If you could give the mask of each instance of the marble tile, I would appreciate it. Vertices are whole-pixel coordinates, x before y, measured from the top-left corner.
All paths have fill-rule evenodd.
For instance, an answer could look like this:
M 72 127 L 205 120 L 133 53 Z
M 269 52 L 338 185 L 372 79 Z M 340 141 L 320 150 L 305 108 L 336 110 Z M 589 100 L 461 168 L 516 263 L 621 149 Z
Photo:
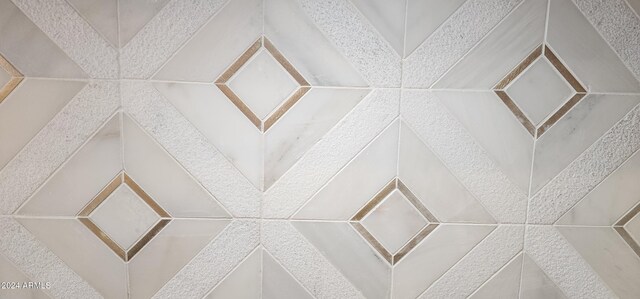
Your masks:
M 360 0 L 350 0 L 357 8 L 372 24 L 381 35 L 386 39 L 396 52 L 399 55 L 403 55 L 404 47 L 405 13 L 407 6 L 407 0 L 394 1 L 392 2 L 381 0 L 368 1 Z
M 572 96 L 574 92 L 570 85 L 565 81 L 561 75 L 551 64 L 547 59 L 538 59 L 513 82 L 506 88 L 506 92 L 516 103 L 523 111 L 533 124 L 538 125 L 547 118 Z
M 487 298 L 520 298 L 520 287 L 521 275 L 523 264 L 523 256 L 521 253 L 501 269 L 468 298 L 474 299 Z
M 0 104 L 0 139 L 3 145 L 0 149 L 0 170 L 59 112 L 85 86 L 85 82 L 38 79 L 26 79 Z M 29 115 L 28 119 L 24 118 L 25 113 Z
M 640 16 L 640 1 L 638 0 L 627 0 L 627 2 L 632 9 L 635 10 L 636 14 Z
M 444 1 L 432 0 L 408 0 L 406 22 L 406 36 L 405 49 L 403 57 L 410 55 L 426 39 L 452 15 L 465 1 L 463 0 Z
M 266 299 L 291 298 L 310 299 L 314 297 L 281 266 L 266 250 L 263 254 L 263 273 L 261 298 Z
M 98 0 L 67 0 L 89 24 L 99 33 L 115 48 L 119 48 L 118 29 L 118 12 L 119 0 L 100 1 Z
M 122 46 L 126 45 L 155 15 L 170 1 L 168 0 L 146 0 L 142 1 L 138 0 L 118 0 L 118 10 L 119 44 Z
M 564 294 L 552 280 L 538 267 L 532 259 L 525 254 L 522 269 L 522 285 L 520 294 L 520 298 L 567 298 Z
M 263 267 L 263 263 L 262 258 L 264 254 L 261 249 L 257 249 L 244 260 L 222 281 L 205 297 L 206 299 L 225 298 L 247 298 L 245 299 L 261 298 L 263 282 L 262 283 Z M 282 283 L 287 280 L 280 279 L 278 283 Z
M 7 283 L 12 282 L 21 286 L 25 282 L 34 281 L 30 279 L 6 258 L 0 254 L 0 281 Z M 47 284 L 43 281 L 42 289 L 36 289 L 11 288 L 11 285 L 5 286 L 5 288 L 0 289 L 0 296 L 3 297 L 21 299 L 43 299 L 50 298 L 46 293 Z M 51 285 L 49 281 L 49 289 Z
M 395 253 L 402 247 L 428 223 L 428 222 L 399 190 L 393 191 L 367 215 L 361 221 L 362 225 L 391 253 Z

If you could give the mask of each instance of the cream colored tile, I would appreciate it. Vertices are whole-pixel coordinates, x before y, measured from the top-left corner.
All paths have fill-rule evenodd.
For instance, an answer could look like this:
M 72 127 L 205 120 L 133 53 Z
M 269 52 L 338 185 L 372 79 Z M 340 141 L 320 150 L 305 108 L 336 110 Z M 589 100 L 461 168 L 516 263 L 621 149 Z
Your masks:
M 223 207 L 197 182 L 159 145 L 126 115 L 123 122 L 124 138 L 124 161 L 126 171 L 138 185 L 173 217 L 225 217 L 229 216 Z
M 297 83 L 294 79 L 264 48 L 254 55 L 229 81 L 228 85 L 238 96 L 260 119 L 264 119 L 298 87 Z
M 143 298 L 150 298 L 168 282 L 206 246 L 224 230 L 231 221 L 228 220 L 194 219 L 174 219 L 157 235 L 129 262 L 128 267 L 130 283 L 130 293 L 132 299 Z
M 120 116 L 115 116 L 110 120 L 73 156 L 46 182 L 41 187 L 16 213 L 22 215 L 45 216 L 74 216 L 102 190 L 122 169 L 122 147 L 120 141 Z
M 522 269 L 522 254 L 517 256 L 501 269 L 480 288 L 468 298 L 473 299 L 479 299 L 483 298 L 490 299 L 498 298 L 502 299 L 513 298 L 519 298 L 521 273 Z
M 525 254 L 524 257 L 524 264 L 522 270 L 522 283 L 520 297 L 524 299 L 545 298 L 554 299 L 567 298 L 554 282 L 540 269 L 530 257 Z
M 536 141 L 535 158 L 533 165 L 532 186 L 532 193 L 536 192 L 566 167 L 588 147 L 607 131 L 636 105 L 640 102 L 640 96 L 604 95 L 587 95 L 560 120 Z
M 571 86 L 567 83 L 559 72 L 552 66 L 548 60 L 541 58 L 536 61 L 507 88 L 506 92 L 521 109 L 533 124 L 538 125 L 562 106 L 574 92 Z
M 350 219 L 355 213 L 378 193 L 390 180 L 396 176 L 396 172 L 399 125 L 397 122 L 391 125 L 363 150 L 325 186 L 315 194 L 299 212 L 294 215 L 294 219 L 322 219 L 345 220 Z
M 396 252 L 423 228 L 428 222 L 400 191 L 396 190 L 388 195 L 385 199 L 368 214 L 364 218 L 361 222 L 364 227 L 388 250 L 392 253 Z
M 68 0 L 71 5 L 77 10 L 82 17 L 92 25 L 94 29 L 100 33 L 113 47 L 118 48 L 119 43 L 118 38 L 118 0 Z
M 528 193 L 532 158 L 533 160 L 533 140 L 531 136 L 502 101 L 492 92 L 452 92 L 435 92 L 437 96 L 448 109 L 465 127 L 491 158 L 505 173 L 514 184 L 524 193 Z
M 252 299 L 263 298 L 261 294 L 263 270 L 262 263 L 262 249 L 257 249 L 252 253 L 239 265 L 222 281 L 205 297 L 206 299 L 225 298 Z M 281 286 L 282 281 L 278 281 L 278 285 Z
M 624 227 L 624 228 L 635 241 L 638 244 L 640 244 L 640 213 L 637 213 Z
M 297 1 L 283 0 L 266 0 L 265 4 L 264 19 L 264 31 L 266 35 L 273 43 L 307 80 L 313 86 L 365 86 L 368 85 L 347 59 L 333 47 L 331 42 L 326 37 L 305 14 L 300 5 Z
M 464 0 L 440 1 L 436 0 L 408 0 L 406 27 L 406 43 L 405 56 L 409 55 L 428 37 L 443 23 L 448 20 L 446 19 L 466 1 Z
M 397 53 L 402 56 L 404 48 L 404 33 L 406 4 L 407 0 L 392 1 L 378 0 L 371 1 L 361 0 L 350 0 L 357 8 L 372 24 L 377 30 L 390 44 Z
M 7 73 L 5 69 L 4 68 L 0 68 L 0 88 L 4 86 L 11 80 L 12 76 L 11 74 Z
M 235 166 L 259 189 L 261 189 L 263 160 L 262 153 L 262 134 L 215 85 L 211 84 L 154 83 L 154 87 L 183 115 Z
M 12 282 L 16 283 L 33 282 L 39 282 L 29 278 L 6 258 L 0 253 L 0 282 L 7 283 Z M 8 289 L 2 288 L 0 291 L 0 297 L 4 298 L 27 299 L 43 299 L 50 298 L 45 292 L 47 290 L 35 289 Z M 41 283 L 45 284 L 48 282 L 43 282 Z M 49 286 L 52 284 L 49 281 Z
M 401 126 L 399 154 L 399 174 L 400 178 L 427 208 L 442 222 L 458 222 L 491 223 L 496 222 L 493 218 L 475 198 L 458 180 L 439 159 L 415 134 L 404 122 Z
M 637 183 L 640 179 L 640 155 L 637 151 L 634 155 L 610 175 L 583 198 L 576 205 L 557 221 L 557 224 L 576 225 L 610 226 L 614 224 L 634 206 L 639 202 L 637 194 L 640 194 L 640 184 Z
M 73 61 L 44 33 L 30 20 L 25 16 L 23 12 L 10 1 L 4 1 L 0 3 L 0 20 L 4 20 L 0 25 L 0 52 L 6 58 L 22 73 L 28 76 L 45 77 L 68 78 L 86 78 L 87 74 Z
M 559 1 L 551 1 L 549 19 L 547 40 L 555 52 L 575 74 L 578 79 L 582 81 L 588 90 L 596 92 L 640 92 L 640 83 L 620 60 L 617 55 L 578 9 L 570 0 L 561 0 Z
M 464 256 L 493 230 L 496 226 L 474 225 L 441 224 L 425 239 L 417 246 L 394 267 L 394 275 L 393 298 L 415 298 L 430 286 L 443 274 L 448 270 L 460 259 Z
M 264 138 L 265 156 L 264 174 L 265 178 L 265 189 L 267 189 L 301 157 L 312 146 L 371 91 L 366 89 L 347 89 L 313 88 L 303 97 L 277 122 L 267 131 Z
M 391 269 L 387 262 L 375 252 L 373 248 L 346 222 L 328 222 L 296 221 L 292 224 L 303 234 L 312 245 L 316 248 L 334 265 L 368 298 L 389 298 L 391 284 Z
M 621 298 L 633 298 L 640 293 L 640 285 L 636 282 L 640 281 L 640 260 L 638 257 L 612 227 L 557 227 L 562 234 L 598 274 L 599 277 Z
M 472 49 L 453 66 L 433 87 L 438 88 L 471 89 L 487 90 L 492 88 L 537 47 L 543 42 L 548 0 L 525 0 Z M 461 1 L 445 1 L 444 3 L 452 3 Z M 468 70 L 480 70 L 472 73 Z M 426 3 L 428 1 L 417 1 Z
M 101 229 L 124 249 L 128 249 L 150 229 L 160 218 L 147 204 L 126 185 L 121 185 L 101 204 L 90 214 L 89 218 Z
M 119 33 L 120 37 L 119 41 L 122 46 L 126 45 L 133 37 L 136 34 L 166 5 L 169 0 L 118 0 L 118 9 L 119 13 L 118 17 L 119 27 Z
M 307 290 L 296 281 L 266 250 L 263 255 L 263 280 L 262 285 L 263 289 L 261 298 L 266 299 L 291 298 L 310 299 L 315 298 L 309 294 Z
M 0 144 L 0 169 L 4 167 L 59 111 L 85 86 L 85 82 L 39 79 L 25 79 L 0 105 Z
M 126 266 L 122 259 L 118 256 L 94 234 L 76 219 L 18 218 L 18 222 L 27 228 L 39 241 L 43 243 L 53 252 L 103 296 L 109 298 L 127 298 Z
M 180 49 L 175 54 L 155 75 L 154 79 L 178 81 L 201 82 L 213 82 L 248 48 L 255 42 L 262 33 L 262 0 L 237 0 L 229 2 L 207 23 Z

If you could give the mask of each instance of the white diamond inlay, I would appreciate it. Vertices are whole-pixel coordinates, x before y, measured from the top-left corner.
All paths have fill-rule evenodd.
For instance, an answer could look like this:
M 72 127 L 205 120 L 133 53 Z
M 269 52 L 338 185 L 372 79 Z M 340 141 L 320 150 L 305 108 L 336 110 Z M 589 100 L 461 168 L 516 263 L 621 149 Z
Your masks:
M 114 241 L 124 249 L 128 249 L 152 227 L 160 218 L 144 201 L 127 186 L 123 184 L 119 187 L 92 212 L 89 217 L 94 223 Z
M 249 107 L 258 118 L 264 119 L 281 103 L 294 91 L 300 86 L 294 79 L 265 49 L 261 50 L 236 73 L 228 83 L 229 88 Z
M 390 253 L 395 253 L 424 227 L 429 223 L 399 190 L 394 190 L 360 222 Z
M 0 88 L 2 88 L 4 86 L 11 80 L 12 76 L 5 70 L 1 67 L 0 68 Z
M 640 244 L 640 213 L 638 213 L 624 226 L 625 230 L 629 233 L 636 242 Z
M 575 92 L 572 88 L 550 63 L 547 59 L 541 58 L 536 61 L 519 77 L 506 89 L 506 92 L 520 108 L 534 125 L 538 125 L 561 106 Z

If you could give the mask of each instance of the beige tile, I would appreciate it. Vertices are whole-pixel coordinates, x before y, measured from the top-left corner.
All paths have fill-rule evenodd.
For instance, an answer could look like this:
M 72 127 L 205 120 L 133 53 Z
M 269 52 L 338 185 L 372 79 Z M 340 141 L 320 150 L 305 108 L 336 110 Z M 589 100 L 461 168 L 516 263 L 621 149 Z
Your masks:
M 264 253 L 262 249 L 257 249 L 244 260 L 222 281 L 205 297 L 206 299 L 227 298 L 241 298 L 243 299 L 266 298 L 262 296 L 262 280 L 263 272 L 262 257 Z M 282 281 L 278 281 L 278 286 L 281 287 Z
M 34 282 L 38 282 L 29 278 L 4 256 L 0 253 L 0 282 L 6 283 L 13 282 L 22 285 L 23 283 Z M 24 289 L 22 288 L 18 289 L 4 288 L 0 289 L 0 297 L 20 299 L 43 299 L 50 298 L 46 293 L 46 282 L 43 282 L 43 289 Z M 51 282 L 49 282 L 49 287 L 51 287 Z M 4 286 L 9 288 L 10 286 Z
M 99 32 L 113 47 L 117 48 L 119 47 L 118 34 L 118 10 L 119 0 L 110 0 L 106 1 L 94 0 L 69 0 L 69 2 L 79 13 L 79 14 L 93 26 L 95 30 Z
M 557 299 L 567 298 L 554 282 L 538 267 L 532 259 L 525 254 L 523 263 L 522 274 L 521 298 L 559 298 Z
M 359 0 L 350 0 L 357 8 L 377 30 L 389 43 L 398 54 L 402 56 L 404 49 L 404 40 L 405 18 L 407 0 L 392 1 L 378 0 L 371 1 Z
M 169 0 L 118 0 L 119 42 L 122 46 L 126 45 L 133 37 L 136 34 L 166 5 Z
M 488 299 L 497 298 L 519 298 L 522 267 L 522 254 L 517 256 L 501 269 L 497 273 L 486 282 L 473 294 L 468 298 L 473 299 L 479 299 L 484 298 Z
M 262 285 L 263 289 L 261 298 L 266 299 L 289 298 L 309 299 L 314 298 L 308 291 L 285 270 L 283 266 L 276 261 L 267 251 L 264 251 L 263 256 L 263 276 Z

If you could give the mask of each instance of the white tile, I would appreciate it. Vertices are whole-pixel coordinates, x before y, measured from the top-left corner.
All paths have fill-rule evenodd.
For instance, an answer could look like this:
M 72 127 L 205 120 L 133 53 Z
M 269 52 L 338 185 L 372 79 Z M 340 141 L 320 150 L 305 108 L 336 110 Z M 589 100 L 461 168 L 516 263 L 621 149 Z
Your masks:
M 309 299 L 313 298 L 304 287 L 299 284 L 266 250 L 263 254 L 263 269 L 262 294 L 261 298 L 266 299 L 291 298 Z
M 293 226 L 305 236 L 308 241 L 324 255 L 348 279 L 368 298 L 388 298 L 390 293 L 391 275 L 391 269 L 387 262 L 374 251 L 370 244 L 366 241 L 346 222 L 325 222 L 303 221 L 294 221 Z
M 620 60 L 618 56 L 579 10 L 571 0 L 562 0 L 560 1 L 551 1 L 549 19 L 547 39 L 551 47 L 557 55 L 586 87 L 589 91 L 598 92 L 640 92 L 640 83 Z
M 13 282 L 21 284 L 24 282 L 36 281 L 29 278 L 6 258 L 0 253 L 0 282 L 7 283 Z M 9 284 L 6 288 L 0 289 L 0 297 L 20 299 L 45 299 L 50 298 L 45 292 L 44 290 L 36 289 L 25 289 L 21 288 L 17 289 L 11 289 Z M 51 281 L 47 283 L 51 286 Z M 47 282 L 41 282 L 46 284 Z
M 637 244 L 640 244 L 640 213 L 638 213 L 624 226 L 625 230 L 630 234 Z
M 43 243 L 81 277 L 85 280 L 104 297 L 122 298 L 127 296 L 126 266 L 122 259 L 118 256 L 104 243 L 86 227 L 76 219 L 21 218 L 17 220 L 31 232 L 37 239 Z
M 476 292 L 469 297 L 471 299 L 480 299 L 484 298 L 488 299 L 497 298 L 519 298 L 521 274 L 522 268 L 522 254 L 517 256 L 501 269 L 489 280 L 482 285 Z
M 168 60 L 154 76 L 154 79 L 178 81 L 203 82 L 213 82 L 248 48 L 255 42 L 262 33 L 262 1 L 256 0 L 236 0 L 227 2 L 214 17 L 210 20 L 198 31 Z M 132 20 L 137 19 L 137 15 L 132 16 Z M 182 17 L 176 14 L 177 19 Z
M 12 76 L 11 74 L 7 73 L 5 69 L 4 68 L 0 68 L 0 88 L 2 87 L 11 80 Z
M 335 49 L 327 38 L 304 13 L 298 2 L 287 0 L 266 0 L 264 14 L 264 32 L 276 47 L 313 86 L 363 86 L 368 85 L 362 77 L 342 54 Z
M 564 215 L 557 222 L 557 224 L 577 225 L 610 226 L 614 224 L 624 215 L 636 205 L 639 201 L 636 194 L 640 194 L 640 184 L 637 183 L 640 179 L 640 155 L 637 151 L 633 156 L 611 174 L 602 182 L 592 190 Z
M 434 84 L 435 88 L 472 89 L 486 90 L 491 89 L 538 46 L 543 43 L 548 0 L 525 0 L 506 17 L 440 79 Z M 450 3 L 459 1 L 445 1 L 441 3 Z M 479 70 L 473 72 L 468 70 Z
M 205 297 L 205 299 L 226 298 L 252 299 L 256 298 L 267 298 L 262 296 L 261 295 L 261 287 L 264 288 L 261 282 L 263 273 L 262 258 L 263 253 L 261 249 L 257 249 L 252 253 L 243 261 L 222 281 Z M 281 284 L 286 281 L 278 281 Z
M 344 89 L 322 88 L 312 88 L 277 122 L 265 133 L 264 140 L 265 160 L 264 171 L 265 189 L 269 188 L 278 179 L 316 143 L 371 91 L 367 89 Z
M 627 0 L 627 2 L 634 11 L 635 9 L 636 15 L 637 13 L 639 17 L 640 15 L 640 0 Z
M 358 9 L 372 24 L 376 29 L 391 45 L 398 55 L 403 55 L 404 45 L 404 31 L 406 6 L 407 0 L 392 1 L 378 0 L 371 1 L 359 0 L 350 0 Z
M 636 282 L 640 281 L 640 260 L 638 256 L 618 234 L 612 227 L 559 227 L 558 229 L 563 235 L 598 274 L 598 275 L 611 289 L 617 295 L 621 298 L 631 298 L 640 293 L 640 285 Z
M 531 165 L 533 157 L 533 139 L 530 134 L 517 119 L 511 111 L 499 98 L 494 92 L 464 92 L 447 91 L 435 93 L 441 102 L 456 119 L 463 124 L 466 129 L 482 147 L 487 154 L 518 188 L 523 192 L 528 192 L 530 179 Z
M 568 83 L 550 63 L 547 59 L 541 58 L 533 63 L 529 68 L 507 87 L 506 92 L 511 98 L 520 108 L 533 124 L 538 125 L 544 120 L 561 107 L 563 103 L 567 101 L 574 91 Z
M 215 198 L 196 181 L 159 145 L 127 116 L 125 115 L 123 120 L 124 152 L 124 166 L 129 176 L 164 209 L 173 217 L 228 217 L 226 210 L 219 204 Z
M 264 119 L 290 95 L 294 91 L 297 89 L 298 85 L 294 79 L 264 48 L 254 55 L 230 80 L 228 85 L 238 96 L 260 119 Z
M 188 219 L 174 219 L 163 229 L 129 261 L 128 265 L 131 299 L 150 298 L 167 283 L 204 248 L 220 235 L 223 230 L 229 225 L 230 220 Z
M 118 35 L 118 0 L 109 0 L 105 1 L 97 0 L 69 0 L 69 2 L 88 23 L 97 31 L 115 48 L 119 48 Z
M 557 286 L 535 263 L 530 257 L 525 254 L 524 257 L 524 264 L 522 270 L 522 275 L 521 298 L 529 299 L 540 298 L 558 299 L 567 298 Z
M 495 226 L 483 225 L 473 225 L 441 224 L 432 232 L 394 267 L 393 298 L 415 298 L 423 292 L 482 240 L 495 228 Z
M 103 128 L 99 131 L 46 182 L 16 213 L 22 215 L 45 216 L 76 216 L 122 169 L 122 147 L 120 141 L 120 116 L 115 116 L 105 124 Z
M 396 252 L 423 228 L 428 222 L 400 191 L 394 190 L 378 205 L 368 214 L 364 217 L 361 223 L 384 247 L 392 253 Z
M 121 185 L 90 214 L 89 218 L 111 238 L 124 249 L 128 249 L 150 229 L 160 218 L 136 193 L 127 186 Z
M 324 187 L 320 190 L 294 215 L 294 219 L 315 219 L 348 220 L 381 190 L 389 181 L 396 176 L 399 125 L 396 121 L 382 133 L 364 149 Z
M 168 0 L 118 0 L 119 41 L 122 46 L 126 45 L 163 7 L 170 1 Z
M 408 56 L 443 23 L 466 1 L 464 0 L 438 1 L 439 0 L 408 0 L 406 27 L 406 47 L 404 56 Z
M 8 21 L 0 23 L 0 38 L 3 42 L 0 45 L 0 51 L 4 57 L 8 60 L 23 74 L 27 76 L 63 78 L 84 78 L 88 76 L 65 52 L 30 20 L 25 15 L 21 10 L 10 1 L 3 1 L 0 5 L 0 19 Z
M 532 192 L 535 193 L 566 167 L 586 149 L 597 140 L 635 106 L 640 102 L 640 97 L 636 96 L 606 95 L 587 95 L 562 118 L 536 141 L 535 158 L 533 165 L 532 186 Z
M 261 189 L 262 183 L 263 161 L 262 152 L 262 134 L 216 86 L 212 84 L 154 83 L 153 86 L 183 115 L 217 148 L 223 155 L 249 179 L 254 186 Z
M 2 145 L 0 149 L 0 169 L 4 167 L 46 124 L 85 86 L 85 82 L 36 79 L 25 79 L 0 105 L 0 141 Z

